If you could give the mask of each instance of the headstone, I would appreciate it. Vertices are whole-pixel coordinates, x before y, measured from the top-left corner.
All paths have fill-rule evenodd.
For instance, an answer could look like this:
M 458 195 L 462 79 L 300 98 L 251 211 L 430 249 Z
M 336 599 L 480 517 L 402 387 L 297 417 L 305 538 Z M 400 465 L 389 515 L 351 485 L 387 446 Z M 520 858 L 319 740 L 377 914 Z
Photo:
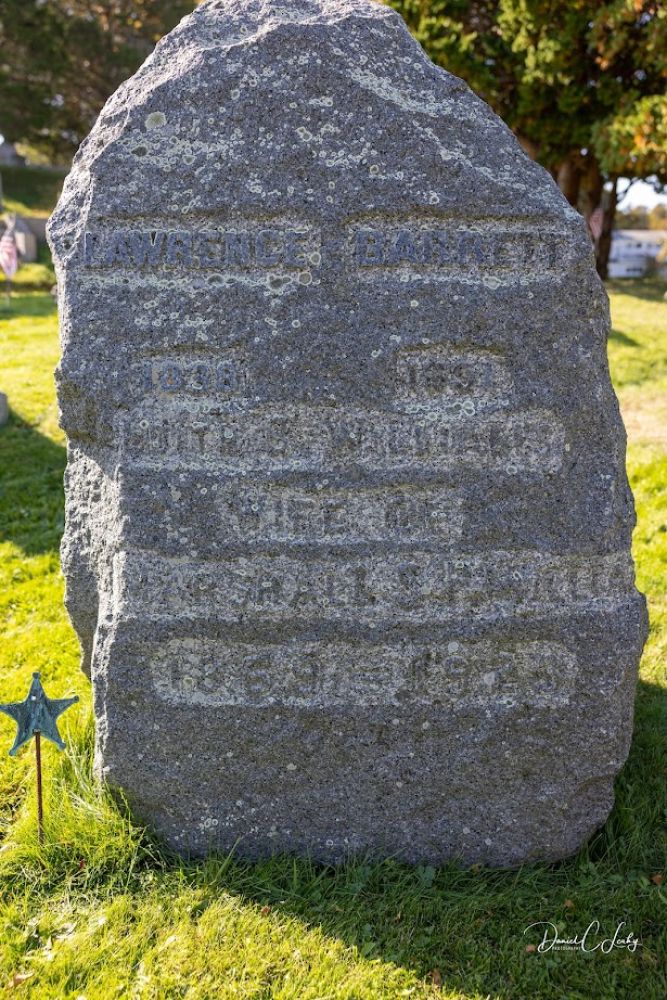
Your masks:
M 17 151 L 13 144 L 3 139 L 0 143 L 0 166 L 22 167 L 26 167 L 26 158 L 20 155 Z
M 8 422 L 9 416 L 8 398 L 5 393 L 0 392 L 0 426 L 4 425 Z
M 37 239 L 26 220 L 16 216 L 14 231 L 14 236 L 18 252 L 23 263 L 30 263 L 37 261 Z
M 69 609 L 93 683 L 97 728 L 96 768 L 174 848 L 197 854 L 233 846 L 250 857 L 291 850 L 333 860 L 361 850 L 403 858 L 508 864 L 569 855 L 604 821 L 613 803 L 612 783 L 629 750 L 636 672 L 646 628 L 644 599 L 636 592 L 629 544 L 635 513 L 624 469 L 625 436 L 607 368 L 608 307 L 583 221 L 497 117 L 459 80 L 431 64 L 394 11 L 366 0 L 208 0 L 180 24 L 109 101 L 77 157 L 49 229 L 59 276 L 63 354 L 57 377 L 62 424 L 68 434 L 67 525 L 62 551 Z

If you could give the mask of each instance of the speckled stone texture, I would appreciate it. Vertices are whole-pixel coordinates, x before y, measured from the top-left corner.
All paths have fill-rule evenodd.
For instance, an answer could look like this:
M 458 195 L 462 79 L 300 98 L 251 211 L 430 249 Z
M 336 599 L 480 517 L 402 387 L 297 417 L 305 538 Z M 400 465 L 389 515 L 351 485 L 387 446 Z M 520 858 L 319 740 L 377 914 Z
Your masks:
M 127 795 L 138 816 L 183 853 L 231 848 L 252 857 L 287 850 L 334 861 L 359 850 L 406 859 L 508 865 L 569 855 L 604 822 L 613 803 L 613 780 L 628 754 L 637 668 L 646 628 L 644 599 L 635 590 L 629 543 L 635 515 L 624 468 L 625 436 L 605 359 L 610 316 L 583 221 L 495 115 L 459 80 L 431 64 L 394 11 L 366 0 L 209 0 L 179 25 L 110 100 L 77 157 L 49 229 L 59 280 L 63 356 L 57 376 L 62 425 L 68 433 L 67 522 L 62 551 L 69 611 L 94 685 L 98 774 Z

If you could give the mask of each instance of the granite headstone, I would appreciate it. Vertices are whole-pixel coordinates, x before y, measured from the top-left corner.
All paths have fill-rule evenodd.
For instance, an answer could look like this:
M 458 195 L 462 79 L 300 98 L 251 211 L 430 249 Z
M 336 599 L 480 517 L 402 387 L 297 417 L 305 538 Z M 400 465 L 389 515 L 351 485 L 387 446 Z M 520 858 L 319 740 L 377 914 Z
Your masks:
M 176 849 L 197 854 L 233 846 L 250 857 L 288 850 L 334 860 L 361 850 L 403 858 L 508 864 L 567 856 L 606 820 L 631 735 L 635 681 L 646 628 L 644 599 L 636 592 L 629 544 L 635 515 L 624 468 L 625 436 L 607 367 L 608 306 L 583 220 L 490 109 L 460 80 L 431 64 L 395 11 L 367 0 L 208 0 L 178 26 L 108 102 L 78 154 L 49 228 L 59 279 L 62 349 L 57 382 L 62 424 L 68 435 L 67 520 L 62 552 L 69 610 L 94 687 L 97 771 Z

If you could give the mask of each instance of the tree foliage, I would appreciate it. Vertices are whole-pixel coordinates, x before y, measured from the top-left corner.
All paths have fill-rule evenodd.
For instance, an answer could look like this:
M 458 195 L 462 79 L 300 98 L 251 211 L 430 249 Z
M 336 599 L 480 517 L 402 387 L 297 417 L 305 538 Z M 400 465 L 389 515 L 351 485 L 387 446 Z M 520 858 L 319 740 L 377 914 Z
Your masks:
M 649 210 L 644 206 L 637 206 L 616 212 L 616 229 L 642 229 L 667 230 L 667 205 L 659 203 Z
M 617 177 L 654 178 L 656 184 L 667 183 L 667 7 L 659 0 L 447 0 L 389 0 L 399 10 L 435 62 L 462 77 L 506 120 L 526 149 L 554 175 L 568 199 L 589 217 L 600 204 L 605 208 L 605 226 L 598 247 L 598 266 L 604 274 L 616 200 Z
M 591 0 L 392 0 L 391 5 L 400 11 L 434 62 L 464 78 L 496 110 L 546 167 L 556 172 L 564 159 L 575 151 L 592 152 L 610 173 L 644 177 L 656 174 L 667 184 L 667 8 L 657 0 L 614 0 L 610 4 Z
M 33 147 L 54 161 L 67 162 L 90 129 L 103 105 L 119 84 L 134 72 L 150 52 L 159 38 L 193 8 L 194 3 L 175 0 L 2 0 L 0 7 L 0 132 L 10 141 L 23 143 Z

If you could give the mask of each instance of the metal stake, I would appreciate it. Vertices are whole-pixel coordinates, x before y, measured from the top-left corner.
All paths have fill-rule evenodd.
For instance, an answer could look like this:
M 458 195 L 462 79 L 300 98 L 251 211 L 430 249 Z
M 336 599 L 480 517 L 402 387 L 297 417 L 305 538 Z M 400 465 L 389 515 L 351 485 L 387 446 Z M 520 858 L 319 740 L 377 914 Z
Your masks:
M 43 807 L 42 775 L 41 752 L 41 733 L 38 729 L 35 734 L 36 772 L 37 802 L 38 830 L 38 841 L 41 846 L 44 842 Z

